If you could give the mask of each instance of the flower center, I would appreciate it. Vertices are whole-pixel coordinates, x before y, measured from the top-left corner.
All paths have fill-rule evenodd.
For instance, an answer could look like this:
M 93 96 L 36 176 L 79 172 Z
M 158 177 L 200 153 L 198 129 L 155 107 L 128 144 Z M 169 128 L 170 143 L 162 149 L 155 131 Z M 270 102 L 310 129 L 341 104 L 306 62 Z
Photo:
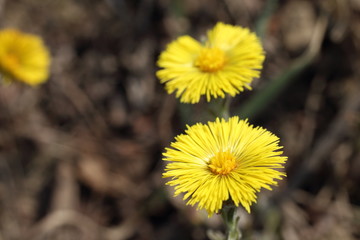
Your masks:
M 6 67 L 11 69 L 17 67 L 19 64 L 19 59 L 16 55 L 12 53 L 8 53 L 5 58 L 6 58 Z
M 235 157 L 228 151 L 224 152 L 220 152 L 210 159 L 209 167 L 211 171 L 215 174 L 220 175 L 225 175 L 229 173 L 237 166 Z
M 206 72 L 214 72 L 219 70 L 222 69 L 226 61 L 226 58 L 224 53 L 225 52 L 218 48 L 203 48 L 195 61 L 195 66 L 199 68 L 201 71 Z

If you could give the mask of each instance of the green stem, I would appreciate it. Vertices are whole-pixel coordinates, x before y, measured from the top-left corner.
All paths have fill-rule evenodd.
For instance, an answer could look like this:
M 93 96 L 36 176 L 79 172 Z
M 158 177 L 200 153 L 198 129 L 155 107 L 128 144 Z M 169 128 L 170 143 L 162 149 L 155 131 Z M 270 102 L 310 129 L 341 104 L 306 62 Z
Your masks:
M 226 226 L 226 240 L 240 240 L 241 238 L 241 232 L 239 227 L 238 226 L 239 218 L 236 214 L 236 207 L 234 206 L 224 206 L 221 214 L 223 219 Z
M 227 95 L 224 100 L 220 111 L 219 117 L 224 117 L 222 118 L 228 119 L 230 116 L 230 109 L 231 97 L 228 95 Z
M 217 117 L 227 119 L 230 117 L 230 104 L 232 99 L 231 96 L 227 95 L 225 98 L 221 99 L 216 99 L 214 100 L 209 104 L 207 109 L 211 117 Z

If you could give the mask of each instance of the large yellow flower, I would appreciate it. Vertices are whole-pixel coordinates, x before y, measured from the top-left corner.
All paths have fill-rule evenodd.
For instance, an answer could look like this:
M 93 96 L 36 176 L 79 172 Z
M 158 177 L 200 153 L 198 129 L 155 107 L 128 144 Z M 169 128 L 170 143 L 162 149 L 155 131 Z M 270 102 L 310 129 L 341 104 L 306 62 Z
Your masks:
M 208 31 L 206 43 L 202 44 L 189 36 L 183 36 L 168 45 L 166 50 L 161 54 L 157 63 L 160 68 L 164 68 L 157 72 L 157 76 L 161 83 L 165 83 L 165 88 L 170 94 L 176 91 L 176 97 L 180 97 L 180 101 L 186 103 L 197 103 L 202 95 L 206 95 L 207 101 L 219 97 L 224 98 L 226 94 L 234 96 L 245 89 L 243 88 L 251 89 L 250 84 L 253 78 L 259 77 L 264 57 L 264 53 L 259 40 L 254 33 L 252 33 L 247 29 L 222 23 L 218 23 L 212 30 Z
M 282 153 L 278 138 L 270 132 L 260 127 L 255 128 L 245 120 L 241 120 L 237 117 L 233 117 L 228 120 L 218 119 L 205 125 L 199 123 L 188 128 L 185 134 L 178 135 L 175 142 L 171 143 L 171 148 L 167 148 L 163 160 L 169 161 L 162 176 L 173 178 L 166 183 L 175 187 L 175 196 L 185 192 L 184 199 L 189 199 L 187 203 L 191 205 L 198 204 L 198 209 L 206 209 L 210 216 L 222 209 L 224 201 L 230 201 L 236 206 L 242 205 L 249 213 L 251 204 L 256 201 L 256 194 L 262 187 L 271 190 L 270 185 L 277 185 L 275 179 L 281 179 L 285 174 L 276 169 L 282 168 L 287 159 Z
M 6 81 L 10 81 L 15 80 L 23 82 L 30 85 L 37 85 L 47 80 L 49 73 L 50 57 L 49 53 L 42 40 L 42 39 L 35 35 L 30 34 L 26 34 L 14 29 L 7 29 L 0 31 L 0 73 L 5 80 Z

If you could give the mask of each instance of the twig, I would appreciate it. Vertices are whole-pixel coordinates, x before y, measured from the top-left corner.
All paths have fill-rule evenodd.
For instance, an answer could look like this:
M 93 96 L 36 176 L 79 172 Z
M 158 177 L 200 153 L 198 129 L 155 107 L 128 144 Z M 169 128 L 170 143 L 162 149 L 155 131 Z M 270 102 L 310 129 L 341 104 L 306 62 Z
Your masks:
M 4 0 L 0 0 L 0 17 L 2 13 L 4 8 L 4 3 L 5 1 Z
M 84 92 L 84 91 L 77 86 L 73 81 L 63 78 L 62 81 L 53 82 L 59 86 L 59 91 L 72 103 L 75 108 L 82 116 L 88 128 L 95 137 L 100 137 L 103 133 L 107 133 L 109 129 L 106 121 L 88 96 Z M 92 122 L 87 116 L 87 115 L 84 111 L 84 109 L 90 109 L 94 115 L 94 119 Z
M 303 158 L 306 159 L 298 169 L 295 176 L 291 178 L 289 184 L 288 183 L 289 188 L 285 194 L 283 195 L 287 195 L 289 191 L 293 190 L 299 186 L 305 181 L 306 177 L 319 168 L 326 158 L 325 157 L 335 148 L 338 143 L 339 139 L 342 139 L 346 136 L 351 133 L 351 128 L 355 123 L 357 114 L 360 110 L 360 98 L 358 93 L 360 92 L 360 85 L 357 83 L 353 90 L 346 99 L 341 107 L 342 110 L 331 124 L 326 132 L 317 142 L 312 153 L 308 156 Z
M 264 39 L 268 23 L 270 18 L 277 7 L 278 3 L 278 0 L 270 0 L 266 1 L 266 4 L 262 13 L 258 19 L 255 25 L 256 32 L 260 39 Z
M 228 16 L 231 24 L 234 25 L 236 24 L 236 20 L 231 11 L 230 10 L 228 3 L 227 4 L 226 0 L 220 0 L 220 1 L 222 4 L 226 13 Z

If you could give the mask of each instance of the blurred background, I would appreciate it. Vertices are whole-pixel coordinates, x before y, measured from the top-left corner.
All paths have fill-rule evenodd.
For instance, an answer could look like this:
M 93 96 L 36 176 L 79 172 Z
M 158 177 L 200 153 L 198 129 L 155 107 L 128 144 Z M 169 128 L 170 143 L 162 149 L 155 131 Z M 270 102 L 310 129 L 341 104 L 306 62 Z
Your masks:
M 35 240 L 98 240 L 146 239 L 169 240 L 186 239 L 201 240 L 208 239 L 206 230 L 224 231 L 219 215 L 208 219 L 206 212 L 185 205 L 181 198 L 172 198 L 173 190 L 165 186 L 161 176 L 164 165 L 160 156 L 176 135 L 182 132 L 187 124 L 214 119 L 207 113 L 205 101 L 195 105 L 180 105 L 173 95 L 167 95 L 155 76 L 157 57 L 170 41 L 186 33 L 200 40 L 218 21 L 249 27 L 261 37 L 266 54 L 266 59 L 261 78 L 253 81 L 253 91 L 247 91 L 234 98 L 231 105 L 231 113 L 248 119 L 251 123 L 265 127 L 280 137 L 288 162 L 286 166 L 287 178 L 271 191 L 262 191 L 250 214 L 240 209 L 243 239 L 278 239 L 295 240 L 360 239 L 360 4 L 360 0 L 266 0 L 221 0 L 215 1 L 167 0 L 0 0 L 0 28 L 15 28 L 41 36 L 51 51 L 52 59 L 51 77 L 47 83 L 35 88 L 15 83 L 0 85 L 0 240 L 26 239 Z M 218 106 L 215 100 L 210 107 Z

